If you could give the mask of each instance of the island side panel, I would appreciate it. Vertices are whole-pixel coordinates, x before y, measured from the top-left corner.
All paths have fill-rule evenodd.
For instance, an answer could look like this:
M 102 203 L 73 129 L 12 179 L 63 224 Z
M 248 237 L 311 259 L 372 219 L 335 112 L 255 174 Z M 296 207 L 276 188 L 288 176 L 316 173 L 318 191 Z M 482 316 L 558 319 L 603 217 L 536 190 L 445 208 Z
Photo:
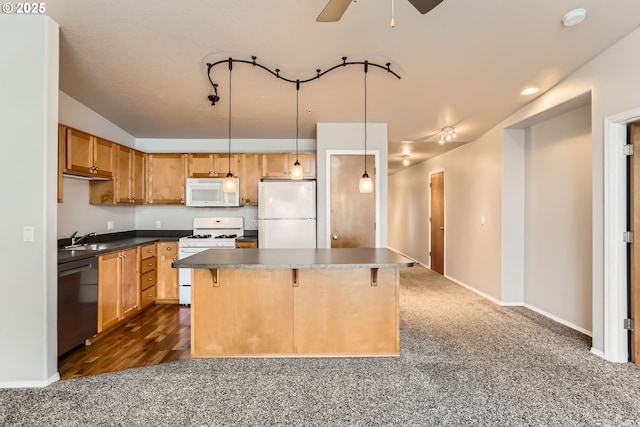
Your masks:
M 372 268 L 355 268 L 353 269 L 310 269 L 300 270 L 298 286 L 294 288 L 294 352 L 300 355 L 399 355 L 399 274 L 397 268 L 377 268 L 377 284 L 372 287 Z
M 293 353 L 293 309 L 292 270 L 272 269 L 194 269 L 193 273 L 191 313 L 192 317 L 192 348 L 191 353 L 193 357 L 237 356 L 244 355 L 277 355 Z

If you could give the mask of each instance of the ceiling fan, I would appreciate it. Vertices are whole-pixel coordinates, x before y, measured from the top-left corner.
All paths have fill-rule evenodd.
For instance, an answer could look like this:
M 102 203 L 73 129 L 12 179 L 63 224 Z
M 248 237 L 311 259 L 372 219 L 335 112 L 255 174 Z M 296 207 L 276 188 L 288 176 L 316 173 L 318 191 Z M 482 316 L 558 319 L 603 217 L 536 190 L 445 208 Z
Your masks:
M 335 22 L 339 21 L 349 5 L 353 0 L 329 0 L 327 4 L 319 15 L 316 20 L 319 22 Z M 421 14 L 425 14 L 434 8 L 444 0 L 408 0 Z

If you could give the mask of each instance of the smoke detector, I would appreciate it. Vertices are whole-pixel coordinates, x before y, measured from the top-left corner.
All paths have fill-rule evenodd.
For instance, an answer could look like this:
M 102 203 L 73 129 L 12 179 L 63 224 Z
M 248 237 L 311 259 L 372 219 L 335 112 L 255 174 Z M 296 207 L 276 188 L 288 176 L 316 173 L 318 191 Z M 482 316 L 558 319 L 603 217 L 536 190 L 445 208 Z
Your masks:
M 562 17 L 562 21 L 563 25 L 567 27 L 571 27 L 580 24 L 586 17 L 586 9 L 582 8 L 578 8 L 568 12 Z

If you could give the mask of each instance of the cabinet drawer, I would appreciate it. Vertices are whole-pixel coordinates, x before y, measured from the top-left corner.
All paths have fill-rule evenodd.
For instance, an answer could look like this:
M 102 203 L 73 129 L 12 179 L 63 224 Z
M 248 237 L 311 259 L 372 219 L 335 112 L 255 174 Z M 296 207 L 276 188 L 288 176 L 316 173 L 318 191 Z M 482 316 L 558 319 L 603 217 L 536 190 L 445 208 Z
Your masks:
M 177 255 L 177 243 L 171 242 L 167 243 L 158 243 L 158 256 L 176 257 Z
M 257 241 L 244 241 L 242 242 L 236 242 L 236 248 L 257 248 Z
M 141 275 L 140 284 L 140 289 L 144 290 L 152 286 L 156 285 L 156 280 L 157 276 L 156 274 L 156 270 L 151 270 Z
M 141 304 L 141 308 L 145 308 L 149 305 L 154 303 L 156 299 L 157 291 L 156 286 L 153 286 L 149 288 L 142 291 L 141 292 L 141 299 L 140 297 Z
M 156 255 L 156 243 L 152 243 L 145 245 L 141 246 L 141 259 L 145 259 Z
M 145 273 L 156 269 L 157 261 L 157 260 L 155 256 L 154 257 L 143 259 L 140 262 L 140 271 L 141 273 Z

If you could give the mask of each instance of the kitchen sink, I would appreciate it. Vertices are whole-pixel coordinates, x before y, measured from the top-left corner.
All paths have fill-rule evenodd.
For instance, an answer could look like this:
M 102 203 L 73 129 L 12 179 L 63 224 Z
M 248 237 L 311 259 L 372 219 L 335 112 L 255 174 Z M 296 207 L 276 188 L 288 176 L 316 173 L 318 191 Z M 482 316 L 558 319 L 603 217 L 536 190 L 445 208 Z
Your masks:
M 99 244 L 93 243 L 95 244 L 84 244 L 76 245 L 66 246 L 62 249 L 71 251 L 76 250 L 84 251 L 93 250 L 98 250 L 99 248 Z

